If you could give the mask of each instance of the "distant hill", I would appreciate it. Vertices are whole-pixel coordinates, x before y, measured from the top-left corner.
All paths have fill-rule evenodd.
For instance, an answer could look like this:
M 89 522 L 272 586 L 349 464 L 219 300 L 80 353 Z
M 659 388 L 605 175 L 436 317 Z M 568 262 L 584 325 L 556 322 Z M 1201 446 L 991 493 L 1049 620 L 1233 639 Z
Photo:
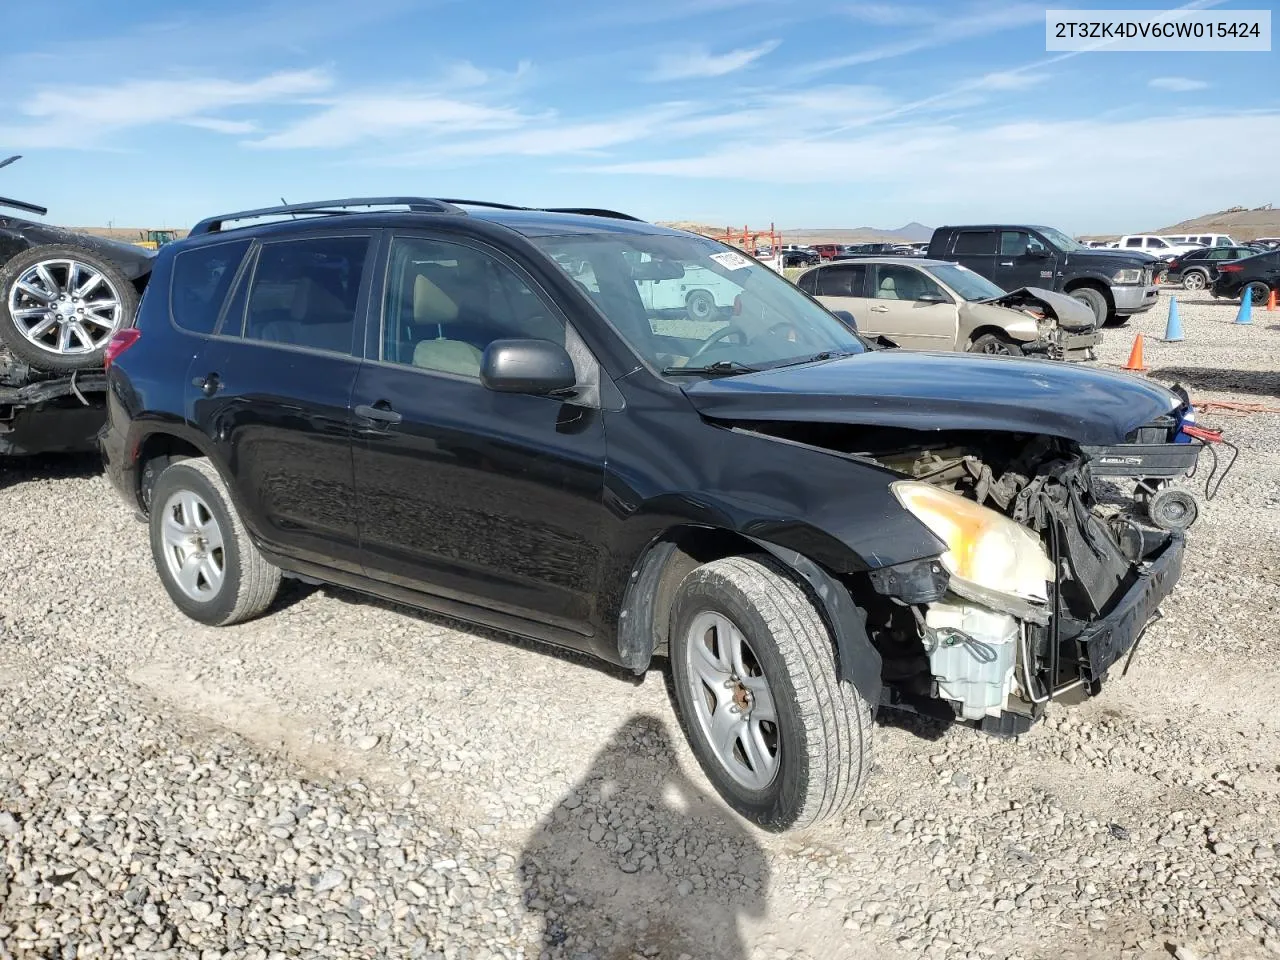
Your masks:
M 1280 210 L 1274 210 L 1269 204 L 1259 208 L 1236 207 L 1190 219 L 1158 229 L 1143 232 L 1160 234 L 1207 233 L 1227 233 L 1237 241 L 1250 240 L 1265 236 L 1270 237 L 1280 236 Z

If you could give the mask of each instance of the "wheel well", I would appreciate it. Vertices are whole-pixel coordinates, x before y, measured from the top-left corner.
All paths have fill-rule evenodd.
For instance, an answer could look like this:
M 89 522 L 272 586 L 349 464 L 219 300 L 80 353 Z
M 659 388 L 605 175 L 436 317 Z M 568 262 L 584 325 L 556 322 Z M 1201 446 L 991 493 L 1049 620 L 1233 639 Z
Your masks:
M 154 433 L 146 437 L 139 449 L 137 459 L 138 499 L 144 511 L 149 511 L 151 499 L 151 491 L 158 476 L 169 464 L 183 459 L 203 457 L 205 453 L 188 441 L 170 434 L 162 433 Z
M 1108 287 L 1097 279 L 1081 279 L 1069 283 L 1063 288 L 1065 293 L 1069 294 L 1083 288 L 1093 289 L 1103 296 L 1107 305 L 1108 311 L 1114 310 L 1115 306 L 1114 300 Z

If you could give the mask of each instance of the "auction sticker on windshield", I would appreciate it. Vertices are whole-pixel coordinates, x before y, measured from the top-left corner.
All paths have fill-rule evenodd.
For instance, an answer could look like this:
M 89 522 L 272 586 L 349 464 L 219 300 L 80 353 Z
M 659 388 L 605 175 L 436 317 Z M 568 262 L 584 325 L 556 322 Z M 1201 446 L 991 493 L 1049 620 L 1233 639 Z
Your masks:
M 729 251 L 725 251 L 709 255 L 710 259 L 716 262 L 728 270 L 735 270 L 744 268 L 750 266 L 750 261 L 744 256 L 735 252 Z

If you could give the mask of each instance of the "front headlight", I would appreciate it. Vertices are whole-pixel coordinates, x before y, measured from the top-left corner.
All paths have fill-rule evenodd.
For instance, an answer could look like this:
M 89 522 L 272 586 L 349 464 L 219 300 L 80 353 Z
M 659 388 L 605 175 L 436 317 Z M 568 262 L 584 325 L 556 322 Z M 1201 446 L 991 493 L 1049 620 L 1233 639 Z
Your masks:
M 1137 268 L 1125 268 L 1117 271 L 1112 278 L 1112 282 L 1120 285 L 1141 283 L 1143 271 Z
M 1054 579 L 1054 565 L 1033 533 L 999 513 L 960 496 L 921 481 L 899 481 L 892 484 L 893 492 L 901 504 L 945 543 L 949 549 L 940 558 L 952 576 L 992 591 L 1042 602 L 1047 599 L 1046 582 Z

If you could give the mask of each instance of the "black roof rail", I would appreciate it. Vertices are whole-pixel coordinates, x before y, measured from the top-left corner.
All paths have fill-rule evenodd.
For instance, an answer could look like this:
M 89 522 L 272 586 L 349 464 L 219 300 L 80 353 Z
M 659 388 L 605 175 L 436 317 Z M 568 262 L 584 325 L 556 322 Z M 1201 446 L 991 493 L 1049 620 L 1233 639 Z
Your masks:
M 595 216 L 639 222 L 645 222 L 640 218 L 624 213 L 607 209 L 597 208 L 543 208 L 544 212 L 561 213 Z
M 587 215 L 642 222 L 641 219 L 628 214 L 601 208 L 536 208 L 489 201 L 468 200 L 448 198 L 442 202 L 459 205 L 466 205 L 503 210 L 545 212 Z
M 284 214 L 311 213 L 326 215 L 337 215 L 350 212 L 352 208 L 380 206 L 407 206 L 411 211 L 465 215 L 465 211 L 449 202 L 432 198 L 399 196 L 395 197 L 354 198 L 281 205 L 222 214 L 202 220 L 191 229 L 188 236 L 193 236 L 221 231 L 224 223 L 232 221 L 253 219 Z

